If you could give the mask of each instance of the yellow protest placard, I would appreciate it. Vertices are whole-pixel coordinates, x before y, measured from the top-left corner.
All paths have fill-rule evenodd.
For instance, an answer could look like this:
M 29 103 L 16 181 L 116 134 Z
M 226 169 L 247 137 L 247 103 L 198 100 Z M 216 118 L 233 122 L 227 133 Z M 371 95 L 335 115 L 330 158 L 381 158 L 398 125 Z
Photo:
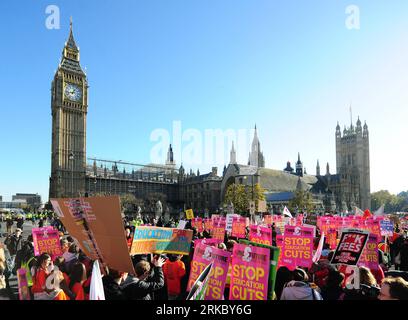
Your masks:
M 194 218 L 193 210 L 192 209 L 188 209 L 187 211 L 186 209 L 186 215 L 187 219 L 191 220 L 192 219 Z

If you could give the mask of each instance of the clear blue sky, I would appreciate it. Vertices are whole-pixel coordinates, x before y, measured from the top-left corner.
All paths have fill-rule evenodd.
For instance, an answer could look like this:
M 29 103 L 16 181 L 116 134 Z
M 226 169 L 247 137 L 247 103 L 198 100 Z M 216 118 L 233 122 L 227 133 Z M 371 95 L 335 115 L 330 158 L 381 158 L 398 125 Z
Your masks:
M 87 156 L 144 163 L 151 162 L 150 153 L 155 144 L 149 136 L 155 129 L 162 128 L 172 132 L 173 121 L 181 121 L 183 130 L 192 128 L 204 133 L 205 129 L 251 129 L 256 122 L 262 147 L 268 168 L 282 169 L 288 160 L 295 161 L 299 151 L 309 174 L 314 174 L 317 158 L 323 169 L 329 161 L 332 174 L 335 170 L 334 134 L 337 121 L 342 125 L 350 123 L 349 106 L 352 101 L 354 119 L 366 120 L 370 131 L 371 191 L 387 189 L 395 193 L 408 189 L 407 157 L 408 79 L 408 4 L 407 0 L 377 1 L 222 0 L 192 1 L 164 0 L 90 1 L 27 1 L 0 1 L 1 48 L 0 53 L 1 132 L 0 193 L 6 201 L 17 192 L 39 193 L 47 201 L 50 170 L 51 126 L 50 85 L 69 31 L 69 17 L 73 15 L 75 39 L 81 50 L 81 65 L 86 68 L 90 85 L 87 136 Z M 62 27 L 58 30 L 48 30 L 45 25 L 46 7 L 55 3 L 60 9 Z M 352 3 L 360 7 L 360 30 L 347 30 L 345 8 Z M 224 163 L 189 164 L 182 161 L 185 167 L 204 172 L 216 164 L 221 172 Z M 239 162 L 246 163 L 248 145 L 237 145 Z

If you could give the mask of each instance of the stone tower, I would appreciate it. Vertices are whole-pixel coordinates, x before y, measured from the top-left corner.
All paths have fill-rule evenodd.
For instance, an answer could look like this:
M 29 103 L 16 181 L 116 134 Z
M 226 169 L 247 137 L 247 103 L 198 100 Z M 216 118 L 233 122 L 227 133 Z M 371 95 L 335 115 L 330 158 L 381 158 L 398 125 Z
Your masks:
M 230 164 L 237 164 L 236 156 L 236 152 L 234 146 L 234 142 L 232 142 L 232 147 L 230 153 Z
M 52 81 L 51 94 L 52 128 L 51 173 L 49 194 L 50 198 L 61 197 L 76 197 L 85 193 L 86 155 L 86 120 L 88 105 L 88 87 L 87 78 L 80 65 L 80 53 L 74 39 L 73 32 L 72 21 L 71 19 L 69 36 L 63 50 L 61 61 Z
M 300 159 L 300 153 L 298 153 L 298 161 L 296 163 L 296 175 L 303 177 L 303 165 Z
M 168 166 L 175 166 L 174 156 L 172 146 L 170 143 L 167 155 L 166 164 Z
M 354 204 L 364 210 L 371 208 L 370 183 L 370 170 L 369 147 L 369 133 L 367 123 L 362 128 L 360 119 L 358 119 L 355 128 L 352 123 L 349 129 L 344 128 L 343 135 L 341 133 L 339 124 L 337 124 L 336 131 L 336 164 L 337 172 L 340 176 L 340 185 L 341 195 L 350 210 Z
M 250 166 L 255 166 L 259 168 L 263 168 L 265 167 L 265 163 L 263 154 L 261 151 L 259 139 L 257 133 L 257 129 L 255 124 L 255 131 L 254 136 L 251 147 L 251 151 L 249 155 L 249 160 L 248 162 Z

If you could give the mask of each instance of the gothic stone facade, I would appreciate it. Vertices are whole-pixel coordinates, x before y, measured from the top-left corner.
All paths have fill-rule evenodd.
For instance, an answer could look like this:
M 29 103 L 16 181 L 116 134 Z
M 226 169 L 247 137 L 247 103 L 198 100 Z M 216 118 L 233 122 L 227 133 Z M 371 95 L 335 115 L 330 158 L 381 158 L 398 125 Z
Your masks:
M 337 184 L 332 184 L 332 188 L 339 188 L 338 196 L 350 206 L 353 203 L 362 209 L 371 208 L 370 185 L 370 170 L 369 147 L 369 134 L 366 122 L 362 128 L 360 119 L 358 119 L 356 126 L 351 125 L 349 129 L 344 128 L 343 135 L 341 133 L 339 123 L 336 128 L 336 160 L 337 174 L 339 175 Z

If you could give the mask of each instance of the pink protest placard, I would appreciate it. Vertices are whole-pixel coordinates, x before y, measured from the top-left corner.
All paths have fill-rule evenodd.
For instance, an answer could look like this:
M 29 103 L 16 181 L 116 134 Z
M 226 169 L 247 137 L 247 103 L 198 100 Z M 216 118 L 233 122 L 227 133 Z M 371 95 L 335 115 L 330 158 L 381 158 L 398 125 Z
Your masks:
M 380 240 L 382 236 L 381 231 L 380 224 L 380 220 L 370 219 L 369 218 L 368 225 L 368 229 L 370 232 L 378 237 L 378 240 Z
M 45 227 L 43 228 L 33 228 L 32 231 L 34 246 L 34 252 L 35 256 L 38 256 L 45 252 L 51 255 L 52 259 L 63 254 L 60 243 L 58 230 L 57 230 L 52 227 Z
M 215 220 L 221 218 L 221 216 L 217 214 L 212 214 L 211 217 L 212 220 Z
M 212 236 L 212 238 L 220 240 L 222 243 L 224 240 L 225 236 L 226 222 L 225 218 L 219 218 L 221 219 L 214 220 L 213 223 L 213 229 L 211 234 Z
M 334 221 L 334 218 L 330 217 L 318 217 L 317 222 L 317 226 L 321 229 L 323 225 L 327 225 L 331 224 L 332 221 Z
M 243 239 L 246 238 L 246 219 L 240 216 L 234 216 L 232 219 L 232 227 L 231 236 L 234 237 Z
M 359 229 L 363 229 L 364 227 L 364 222 L 362 217 L 358 216 L 353 216 L 351 220 L 350 227 L 350 228 Z
M 204 219 L 203 224 L 204 222 L 204 229 L 210 232 L 210 234 L 213 229 L 213 219 Z
M 281 260 L 283 248 L 283 235 L 276 235 L 276 246 L 280 249 L 279 252 L 278 267 L 277 265 L 278 269 L 282 264 L 281 265 Z
M 277 246 L 282 250 L 279 251 L 282 251 L 283 247 L 283 240 L 284 236 L 282 235 L 276 235 L 276 242 Z
M 336 222 L 334 218 L 330 217 L 321 217 L 319 227 L 321 233 L 329 234 L 328 233 L 330 228 L 336 228 Z
M 242 239 L 245 239 L 246 235 L 246 219 L 240 216 L 234 216 L 232 219 L 232 227 L 231 236 L 234 237 Z
M 378 246 L 378 237 L 374 234 L 370 234 L 367 242 L 365 247 L 364 248 L 361 256 L 359 261 L 357 265 L 360 266 L 364 266 L 370 269 L 371 271 L 380 269 L 379 268 Z
M 205 300 L 222 300 L 224 292 L 229 265 L 231 257 L 231 253 L 223 250 L 208 246 L 204 244 L 198 244 L 195 248 L 194 253 L 187 290 L 191 290 L 191 287 L 200 275 L 203 270 L 213 261 L 213 266 L 210 275 L 209 283 L 205 297 Z
M 337 217 L 336 222 L 336 227 L 339 232 L 341 232 L 341 230 L 349 228 L 352 226 L 352 219 L 351 219 L 348 217 Z
M 230 293 L 229 300 L 268 300 L 268 283 L 270 263 L 270 250 L 266 248 L 257 247 L 241 244 L 235 244 L 233 251 L 231 276 Z
M 273 216 L 271 215 L 265 215 L 264 218 L 264 224 L 268 225 L 272 225 L 273 223 Z
M 298 226 L 302 226 L 304 221 L 304 214 L 298 214 L 296 218 L 296 225 Z
M 250 241 L 258 243 L 267 245 L 272 246 L 272 229 L 268 227 L 265 227 L 257 225 L 251 225 L 250 228 L 249 239 Z
M 337 230 L 334 228 L 329 228 L 326 235 L 326 241 L 329 245 L 330 246 L 330 250 L 335 250 L 337 246 Z
M 17 276 L 18 286 L 19 300 L 31 300 L 30 292 L 28 285 L 27 277 L 26 273 L 26 269 L 22 268 L 21 268 L 17 270 Z
M 284 240 L 281 260 L 281 264 L 287 267 L 292 270 L 299 266 L 304 267 L 310 267 L 312 263 L 314 238 L 313 237 L 313 230 L 309 228 L 295 226 L 290 226 L 286 225 L 285 228 Z
M 208 238 L 206 239 L 198 239 L 194 240 L 194 247 L 196 247 L 200 244 L 202 244 L 210 246 L 216 246 L 221 242 L 222 242 L 221 240 L 212 238 Z
M 192 227 L 196 228 L 199 233 L 203 232 L 204 231 L 203 224 L 203 219 L 198 217 L 191 219 L 191 223 Z
M 221 222 L 225 222 L 226 224 L 226 217 L 219 216 L 215 217 L 213 215 L 212 219 L 213 223 L 213 226 L 218 223 Z

